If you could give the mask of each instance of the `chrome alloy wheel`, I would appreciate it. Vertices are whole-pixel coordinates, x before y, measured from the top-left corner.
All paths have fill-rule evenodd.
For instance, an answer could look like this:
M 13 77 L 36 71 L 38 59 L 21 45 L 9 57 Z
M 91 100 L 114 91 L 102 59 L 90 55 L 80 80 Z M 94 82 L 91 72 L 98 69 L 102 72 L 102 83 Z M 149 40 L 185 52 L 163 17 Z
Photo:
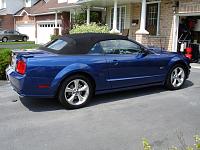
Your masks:
M 185 73 L 184 69 L 180 67 L 177 67 L 172 71 L 171 76 L 171 84 L 176 88 L 182 86 L 183 82 L 184 84 L 185 77 Z
M 89 95 L 89 91 L 90 92 L 88 84 L 83 80 L 79 79 L 75 79 L 73 80 L 66 86 L 65 91 L 65 98 L 68 103 L 72 105 L 80 105 L 84 103 L 87 99 Z

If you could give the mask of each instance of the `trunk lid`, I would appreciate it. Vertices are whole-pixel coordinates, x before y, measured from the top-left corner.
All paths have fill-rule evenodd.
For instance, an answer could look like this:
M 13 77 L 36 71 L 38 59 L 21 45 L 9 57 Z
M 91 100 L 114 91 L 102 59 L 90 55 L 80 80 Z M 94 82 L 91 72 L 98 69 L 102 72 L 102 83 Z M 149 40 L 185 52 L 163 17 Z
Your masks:
M 57 55 L 43 50 L 37 49 L 32 49 L 22 50 L 14 49 L 16 50 L 12 50 L 12 53 L 10 66 L 14 68 L 16 67 L 16 65 L 17 61 L 22 59 L 26 61 L 26 59 L 36 57 L 42 57 L 53 56 Z
M 44 54 L 46 56 L 53 56 L 57 55 L 43 50 L 37 49 L 28 49 L 26 50 L 12 50 L 12 55 L 14 56 L 27 58 L 32 57 L 42 57 L 43 56 L 44 58 Z

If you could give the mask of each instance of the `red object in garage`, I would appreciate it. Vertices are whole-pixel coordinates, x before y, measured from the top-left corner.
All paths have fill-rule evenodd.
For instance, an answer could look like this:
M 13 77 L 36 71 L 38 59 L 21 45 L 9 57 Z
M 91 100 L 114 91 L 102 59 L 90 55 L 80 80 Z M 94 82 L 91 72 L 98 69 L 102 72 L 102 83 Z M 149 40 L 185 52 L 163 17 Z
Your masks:
M 192 48 L 191 47 L 187 47 L 186 50 L 186 54 L 184 55 L 190 59 L 192 59 Z

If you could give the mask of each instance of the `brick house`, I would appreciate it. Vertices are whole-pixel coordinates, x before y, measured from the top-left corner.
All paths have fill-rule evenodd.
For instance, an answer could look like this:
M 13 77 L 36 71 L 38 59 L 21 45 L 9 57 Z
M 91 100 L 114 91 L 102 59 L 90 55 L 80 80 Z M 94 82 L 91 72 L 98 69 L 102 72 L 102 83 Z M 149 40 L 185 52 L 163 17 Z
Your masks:
M 24 0 L 15 0 L 15 3 L 13 3 L 13 0 L 0 0 L 0 29 L 4 30 L 5 29 L 9 29 L 7 30 L 14 29 L 14 19 L 13 14 L 14 14 L 19 10 L 26 4 Z
M 102 18 L 110 28 L 111 32 L 119 33 L 124 31 L 125 29 L 129 29 L 129 37 L 137 41 L 146 45 L 151 45 L 155 46 L 162 47 L 171 51 L 177 51 L 178 35 L 180 21 L 182 17 L 186 17 L 188 20 L 191 17 L 195 18 L 199 20 L 196 28 L 195 36 L 197 43 L 200 43 L 200 39 L 198 39 L 200 36 L 200 0 L 78 0 L 73 6 L 63 5 L 62 8 L 54 7 L 54 10 L 61 11 L 67 10 L 68 11 L 70 10 L 71 14 L 78 10 L 81 10 L 87 13 L 87 23 L 90 23 L 90 12 L 95 10 L 102 13 Z
M 39 44 L 43 44 L 46 43 L 50 41 L 50 36 L 54 34 L 54 29 L 58 27 L 59 33 L 60 35 L 61 33 L 63 28 L 65 28 L 64 29 L 70 25 L 69 20 L 69 12 L 61 11 L 63 12 L 51 11 L 50 8 L 54 6 L 59 7 L 63 5 L 67 5 L 69 3 L 65 2 L 59 3 L 59 1 L 57 0 L 47 0 L 49 1 L 43 0 L 38 0 L 33 6 L 29 7 L 25 7 L 23 8 L 15 14 L 15 20 L 16 30 L 17 30 L 21 33 L 28 34 L 30 38 L 31 41 L 34 41 Z M 64 24 L 66 25 L 63 27 L 63 23 Z

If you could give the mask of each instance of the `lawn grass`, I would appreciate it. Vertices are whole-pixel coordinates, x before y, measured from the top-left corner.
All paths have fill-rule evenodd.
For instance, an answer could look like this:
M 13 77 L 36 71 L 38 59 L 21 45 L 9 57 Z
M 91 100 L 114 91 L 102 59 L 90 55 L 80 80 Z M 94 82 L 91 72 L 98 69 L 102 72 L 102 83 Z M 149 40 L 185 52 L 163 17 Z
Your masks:
M 26 42 L 20 41 L 16 42 L 0 42 L 0 45 L 11 45 L 24 44 L 35 44 L 35 42 L 33 41 L 28 41 Z
M 0 50 L 9 49 L 9 50 L 18 49 L 36 49 L 40 47 L 40 45 L 34 44 L 35 45 L 30 45 L 24 46 L 17 48 L 10 48 L 6 47 L 4 48 L 0 48 Z
M 32 45 L 28 46 L 25 46 L 18 48 L 15 49 L 36 49 L 40 47 L 40 45 Z

